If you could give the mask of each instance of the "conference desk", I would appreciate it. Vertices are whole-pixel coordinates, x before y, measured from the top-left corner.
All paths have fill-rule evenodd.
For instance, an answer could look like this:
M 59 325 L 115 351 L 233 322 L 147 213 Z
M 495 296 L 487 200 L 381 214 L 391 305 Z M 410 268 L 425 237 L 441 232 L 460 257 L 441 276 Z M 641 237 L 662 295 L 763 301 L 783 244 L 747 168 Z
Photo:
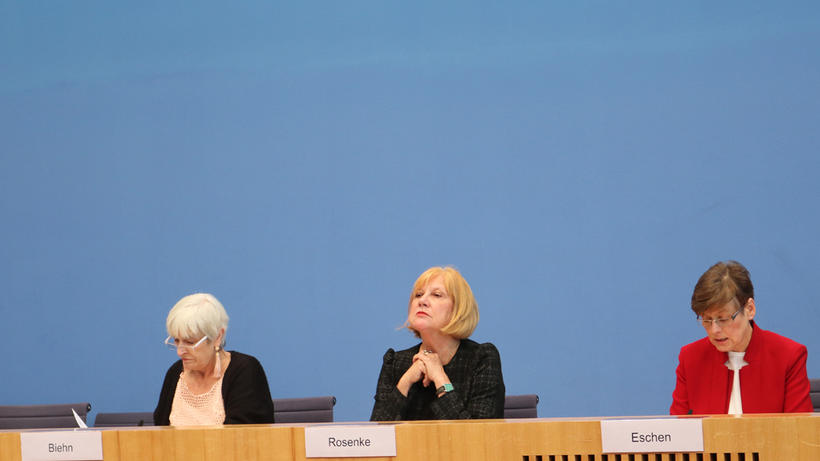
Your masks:
M 820 414 L 797 414 L 793 415 L 777 415 L 711 416 L 702 418 L 704 451 L 699 453 L 602 454 L 600 420 L 632 418 L 547 418 L 537 419 L 390 423 L 395 425 L 397 456 L 393 458 L 362 458 L 367 460 L 426 461 L 669 461 L 691 460 L 718 461 L 820 461 Z M 235 426 L 188 428 L 146 427 L 99 429 L 102 433 L 103 455 L 106 461 L 206 460 L 211 461 L 305 461 L 304 425 L 239 425 Z M 0 461 L 20 461 L 20 432 L 0 430 Z M 349 425 L 357 423 L 334 423 L 338 425 Z M 326 460 L 351 458 L 321 458 Z

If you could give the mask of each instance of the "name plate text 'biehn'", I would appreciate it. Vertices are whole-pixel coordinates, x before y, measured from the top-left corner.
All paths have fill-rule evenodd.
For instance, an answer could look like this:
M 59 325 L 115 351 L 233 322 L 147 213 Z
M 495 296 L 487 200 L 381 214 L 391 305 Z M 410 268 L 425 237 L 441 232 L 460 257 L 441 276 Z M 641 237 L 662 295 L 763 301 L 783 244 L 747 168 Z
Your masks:
M 305 458 L 338 457 L 396 457 L 396 449 L 395 426 L 391 424 L 385 425 L 371 424 L 373 425 L 343 425 L 309 426 L 305 427 Z
M 81 430 L 77 431 L 68 430 L 64 431 L 20 432 L 21 450 L 21 461 L 48 461 L 103 460 L 101 431 L 91 430 Z
M 679 419 L 671 418 L 667 419 L 605 420 L 601 420 L 602 453 L 647 453 L 670 452 L 703 452 L 703 439 L 702 420 L 698 418 Z

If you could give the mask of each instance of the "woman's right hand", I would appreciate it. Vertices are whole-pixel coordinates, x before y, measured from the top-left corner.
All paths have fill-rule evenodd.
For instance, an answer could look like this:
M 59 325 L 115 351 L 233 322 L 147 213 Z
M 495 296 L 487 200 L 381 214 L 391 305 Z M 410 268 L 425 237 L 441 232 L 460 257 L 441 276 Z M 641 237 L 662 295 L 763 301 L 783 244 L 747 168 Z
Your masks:
M 407 397 L 410 387 L 415 383 L 423 379 L 426 373 L 426 368 L 425 363 L 421 360 L 417 360 L 414 356 L 414 360 L 412 364 L 400 379 L 397 385 L 398 390 L 406 397 Z

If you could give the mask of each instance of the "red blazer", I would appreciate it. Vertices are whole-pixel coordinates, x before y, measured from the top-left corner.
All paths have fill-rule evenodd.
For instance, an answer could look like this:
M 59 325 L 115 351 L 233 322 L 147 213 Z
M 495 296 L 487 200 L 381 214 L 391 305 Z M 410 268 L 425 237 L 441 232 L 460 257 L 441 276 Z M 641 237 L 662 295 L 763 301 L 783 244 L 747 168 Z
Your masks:
M 771 413 L 812 412 L 813 408 L 809 395 L 810 384 L 806 373 L 807 350 L 805 346 L 780 335 L 761 329 L 752 321 L 753 333 L 744 358 L 748 364 L 740 370 L 740 380 L 743 413 Z M 732 384 L 733 372 L 725 366 L 729 354 L 717 350 L 706 337 L 681 348 L 677 370 L 677 383 L 674 391 L 670 414 L 727 414 Z

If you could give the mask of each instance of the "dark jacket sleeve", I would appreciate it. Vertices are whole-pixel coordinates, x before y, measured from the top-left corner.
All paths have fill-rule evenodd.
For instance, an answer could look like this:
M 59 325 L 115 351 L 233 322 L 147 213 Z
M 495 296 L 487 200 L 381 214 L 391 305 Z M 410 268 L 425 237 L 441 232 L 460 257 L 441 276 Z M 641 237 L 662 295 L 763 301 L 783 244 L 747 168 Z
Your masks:
M 374 405 L 370 419 L 372 421 L 398 421 L 403 419 L 404 410 L 406 409 L 408 400 L 397 388 L 397 383 L 401 376 L 396 376 L 395 366 L 394 364 L 396 353 L 392 348 L 387 350 L 383 357 L 383 365 L 378 379 Z
M 178 359 L 168 370 L 165 376 L 161 390 L 158 403 L 153 416 L 155 425 L 160 426 L 166 426 L 170 424 L 170 414 L 174 396 L 180 373 L 182 372 L 182 361 Z
M 500 354 L 495 346 L 490 343 L 484 343 L 479 345 L 476 363 L 471 372 L 469 391 L 469 395 L 461 395 L 459 389 L 455 389 L 434 400 L 431 404 L 431 410 L 438 419 L 482 419 L 503 418 L 505 391 L 501 366 Z
M 263 368 L 257 359 L 251 356 L 231 351 L 232 357 L 231 362 L 224 378 L 222 391 L 226 417 L 225 424 L 261 424 L 274 422 L 274 409 L 267 379 Z

